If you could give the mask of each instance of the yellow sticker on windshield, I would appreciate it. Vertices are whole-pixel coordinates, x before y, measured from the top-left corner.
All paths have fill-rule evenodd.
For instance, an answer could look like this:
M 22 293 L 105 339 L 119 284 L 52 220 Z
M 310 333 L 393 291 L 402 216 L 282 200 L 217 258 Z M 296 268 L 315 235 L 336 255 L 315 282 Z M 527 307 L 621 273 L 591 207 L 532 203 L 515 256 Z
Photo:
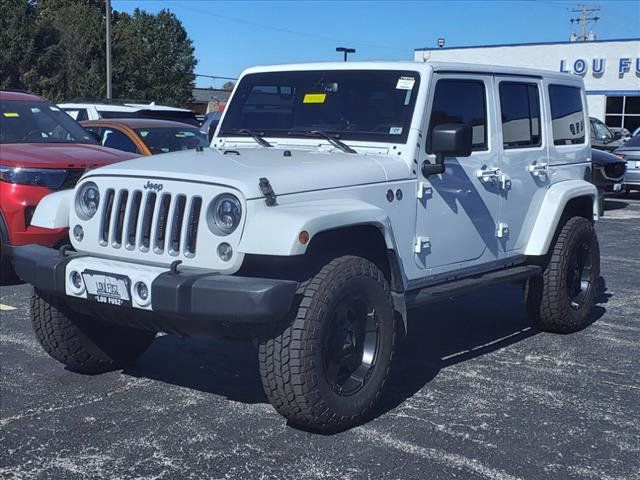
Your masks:
M 305 94 L 304 98 L 303 99 L 303 103 L 308 104 L 320 104 L 324 103 L 326 99 L 326 95 L 325 93 L 321 93 L 313 94 L 309 93 L 311 94 Z
M 6 117 L 12 118 L 19 117 L 19 114 L 16 112 L 5 112 L 2 114 Z

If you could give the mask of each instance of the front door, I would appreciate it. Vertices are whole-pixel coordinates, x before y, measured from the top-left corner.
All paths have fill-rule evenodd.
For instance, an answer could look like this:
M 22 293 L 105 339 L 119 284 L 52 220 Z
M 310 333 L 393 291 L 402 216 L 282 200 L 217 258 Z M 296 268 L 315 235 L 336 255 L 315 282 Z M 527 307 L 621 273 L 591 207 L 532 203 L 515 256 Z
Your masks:
M 423 129 L 426 134 L 425 145 L 421 146 L 422 156 L 419 160 L 420 165 L 425 159 L 433 163 L 435 156 L 430 153 L 430 134 L 435 125 L 449 123 L 467 123 L 473 127 L 473 153 L 468 157 L 445 157 L 446 172 L 441 175 L 431 175 L 427 178 L 419 177 L 416 228 L 415 258 L 419 267 L 428 271 L 428 275 L 437 275 L 448 271 L 494 260 L 499 256 L 495 232 L 499 196 L 495 173 L 498 166 L 498 157 L 494 147 L 495 120 L 492 111 L 494 86 L 491 75 L 452 74 L 448 75 L 434 75 L 428 110 L 430 115 Z
M 546 112 L 541 106 L 543 97 L 542 80 L 534 78 L 497 76 L 495 80 L 495 90 L 498 102 L 497 110 L 501 119 L 499 130 L 501 140 L 497 148 L 500 152 L 499 168 L 505 183 L 500 194 L 497 234 L 503 256 L 515 255 L 524 248 L 550 180 L 548 149 L 548 140 L 545 136 L 542 126 L 547 123 Z

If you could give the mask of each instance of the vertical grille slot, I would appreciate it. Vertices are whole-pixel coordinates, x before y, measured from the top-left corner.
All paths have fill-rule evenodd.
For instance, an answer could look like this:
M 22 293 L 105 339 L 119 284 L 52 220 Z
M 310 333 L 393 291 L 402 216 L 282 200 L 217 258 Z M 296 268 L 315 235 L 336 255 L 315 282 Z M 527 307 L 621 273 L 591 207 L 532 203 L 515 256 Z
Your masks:
M 129 215 L 127 226 L 126 248 L 131 248 L 135 247 L 136 239 L 137 227 L 141 203 L 142 197 L 142 193 L 136 190 L 133 194 Z
M 169 239 L 169 253 L 173 255 L 179 254 L 180 250 L 180 242 L 186 202 L 186 197 L 183 195 L 178 195 L 175 201 L 173 213 L 171 221 L 171 227 Z
M 141 240 L 140 242 L 141 250 L 146 251 L 148 250 L 150 246 L 151 230 L 152 226 L 153 214 L 155 209 L 156 199 L 156 193 L 150 192 L 147 196 L 144 209 L 141 228 Z
M 156 227 L 154 243 L 154 253 L 161 253 L 164 251 L 166 234 L 169 212 L 171 201 L 171 194 L 163 194 L 161 197 L 157 220 L 156 221 Z
M 125 216 L 127 204 L 128 196 L 128 190 L 122 190 L 119 192 L 117 205 L 115 213 L 115 220 L 112 244 L 113 247 L 118 248 L 122 245 L 122 240 L 124 225 Z
M 189 211 L 186 228 L 185 253 L 188 256 L 194 256 L 196 251 L 196 244 L 199 220 L 202 204 L 202 199 L 199 197 L 193 197 Z
M 99 243 L 103 246 L 108 245 L 109 238 L 109 234 L 111 222 L 111 218 L 115 194 L 114 189 L 108 189 L 105 196 L 105 205 L 102 218 L 101 225 Z

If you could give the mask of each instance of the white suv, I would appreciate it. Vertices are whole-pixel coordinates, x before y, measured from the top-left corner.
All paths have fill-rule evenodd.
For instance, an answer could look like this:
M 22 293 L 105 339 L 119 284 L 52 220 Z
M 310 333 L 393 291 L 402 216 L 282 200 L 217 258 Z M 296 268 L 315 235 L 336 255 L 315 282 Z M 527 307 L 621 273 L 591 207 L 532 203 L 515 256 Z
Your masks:
M 178 108 L 167 106 L 157 105 L 153 102 L 148 104 L 134 103 L 121 103 L 117 102 L 101 103 L 70 102 L 57 104 L 59 107 L 77 121 L 105 119 L 120 118 L 150 118 L 177 121 L 197 126 L 200 125 L 194 113 L 187 109 Z
M 522 282 L 531 319 L 542 330 L 565 333 L 583 328 L 590 322 L 599 274 L 599 249 L 593 221 L 597 219 L 597 191 L 592 184 L 587 112 L 582 78 L 567 74 L 480 65 L 428 63 L 330 63 L 251 68 L 241 76 L 209 148 L 133 160 L 86 172 L 74 191 L 53 193 L 39 204 L 32 223 L 45 227 L 69 226 L 74 251 L 31 246 L 16 249 L 16 270 L 23 279 L 36 287 L 31 313 L 35 332 L 46 351 L 73 371 L 93 373 L 117 368 L 135 360 L 149 345 L 158 331 L 180 335 L 244 337 L 256 340 L 263 386 L 273 406 L 294 424 L 325 431 L 345 429 L 366 419 L 381 396 L 399 334 L 407 334 L 407 310 L 490 284 Z

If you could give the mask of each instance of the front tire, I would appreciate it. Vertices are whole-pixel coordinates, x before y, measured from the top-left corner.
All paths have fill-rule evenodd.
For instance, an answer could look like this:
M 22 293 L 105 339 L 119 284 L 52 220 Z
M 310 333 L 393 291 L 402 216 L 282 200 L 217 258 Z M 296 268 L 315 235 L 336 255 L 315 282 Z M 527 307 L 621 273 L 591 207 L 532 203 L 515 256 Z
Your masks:
M 394 352 L 396 335 L 394 310 L 389 286 L 382 272 L 372 263 L 360 257 L 345 256 L 333 260 L 323 267 L 320 272 L 300 286 L 298 307 L 292 322 L 278 334 L 261 341 L 259 347 L 260 371 L 265 392 L 272 405 L 294 425 L 318 431 L 330 432 L 343 430 L 365 420 L 381 396 Z
M 94 318 L 72 311 L 60 298 L 36 291 L 31 301 L 31 315 L 33 328 L 37 338 L 44 349 L 49 355 L 66 366 L 71 371 L 87 374 L 96 374 L 118 369 L 130 364 L 148 348 L 155 338 L 155 333 L 117 325 L 107 325 Z
M 557 333 L 568 333 L 580 330 L 590 322 L 591 311 L 595 301 L 600 264 L 599 246 L 593 223 L 582 217 L 572 217 L 562 227 L 552 248 L 551 254 L 542 274 L 529 280 L 526 295 L 528 313 L 534 325 L 540 330 Z

